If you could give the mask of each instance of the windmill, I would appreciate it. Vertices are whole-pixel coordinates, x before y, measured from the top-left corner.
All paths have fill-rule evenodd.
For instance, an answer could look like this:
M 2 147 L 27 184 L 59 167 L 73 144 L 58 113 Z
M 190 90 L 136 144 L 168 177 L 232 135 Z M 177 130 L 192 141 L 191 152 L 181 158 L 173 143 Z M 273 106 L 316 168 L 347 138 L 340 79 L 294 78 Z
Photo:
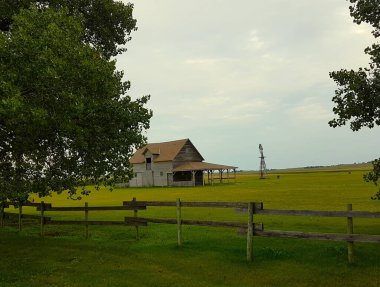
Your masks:
M 265 158 L 263 152 L 263 148 L 261 144 L 259 144 L 259 148 L 261 156 L 260 157 L 260 179 L 264 179 L 266 174 L 266 167 Z

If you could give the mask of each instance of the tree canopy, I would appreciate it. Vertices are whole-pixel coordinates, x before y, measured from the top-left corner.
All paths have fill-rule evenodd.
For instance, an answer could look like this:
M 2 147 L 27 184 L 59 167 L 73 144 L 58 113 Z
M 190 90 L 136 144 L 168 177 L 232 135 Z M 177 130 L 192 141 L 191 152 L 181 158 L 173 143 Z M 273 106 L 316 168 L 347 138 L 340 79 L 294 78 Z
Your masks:
M 332 100 L 336 105 L 332 110 L 338 117 L 330 121 L 329 125 L 333 127 L 343 126 L 350 121 L 350 127 L 353 131 L 357 131 L 364 127 L 372 128 L 380 125 L 380 44 L 377 42 L 366 48 L 364 51 L 370 57 L 370 61 L 368 67 L 360 68 L 356 71 L 343 69 L 336 71 L 330 73 L 330 77 L 336 82 L 339 87 L 335 92 L 335 95 Z M 376 40 L 380 35 L 380 4 L 378 0 L 349 0 L 351 4 L 350 7 L 350 15 L 354 18 L 354 23 L 359 24 L 363 22 L 370 24 L 373 28 L 372 33 Z M 365 180 L 374 182 L 376 185 L 380 177 L 380 159 L 373 161 L 374 170 L 363 177 Z M 380 189 L 374 197 L 380 200 Z
M 101 51 L 103 56 L 109 58 L 125 51 L 125 47 L 121 46 L 126 44 L 130 39 L 130 32 L 136 29 L 136 21 L 132 16 L 133 4 L 123 4 L 122 2 L 111 0 L 0 0 L 0 30 L 5 31 L 9 31 L 13 20 L 13 16 L 17 15 L 21 9 L 28 9 L 33 6 L 41 10 L 48 8 L 53 9 L 57 11 L 63 8 L 67 9 L 68 13 L 73 16 L 80 16 L 81 21 L 84 31 L 81 38 L 84 43 L 87 43 Z
M 152 112 L 145 106 L 150 96 L 144 96 L 133 101 L 126 93 L 131 83 L 122 81 L 123 73 L 116 70 L 115 61 L 108 60 L 110 56 L 120 52 L 118 44 L 128 40 L 130 31 L 135 28 L 135 22 L 130 12 L 132 7 L 117 3 L 114 7 L 128 7 L 128 17 L 125 11 L 120 11 L 120 16 L 127 17 L 121 21 L 130 24 L 126 30 L 117 24 L 115 35 L 125 35 L 125 40 L 109 38 L 104 30 L 97 35 L 97 29 L 104 25 L 94 16 L 93 28 L 86 26 L 90 23 L 82 13 L 73 13 L 72 6 L 82 3 L 111 5 L 114 1 L 81 1 L 2 1 L 2 5 L 7 4 L 15 8 L 10 16 L 1 15 L 0 51 L 0 202 L 5 200 L 26 201 L 30 193 L 36 193 L 43 197 L 53 191 L 69 190 L 71 196 L 76 194 L 77 187 L 83 187 L 82 193 L 88 193 L 84 187 L 88 184 L 110 183 L 128 178 L 130 174 L 129 158 L 134 150 L 146 141 L 143 132 L 148 129 Z M 106 15 L 101 15 L 102 19 L 111 18 L 114 13 L 110 12 Z M 25 9 L 19 9 L 23 4 L 34 2 Z

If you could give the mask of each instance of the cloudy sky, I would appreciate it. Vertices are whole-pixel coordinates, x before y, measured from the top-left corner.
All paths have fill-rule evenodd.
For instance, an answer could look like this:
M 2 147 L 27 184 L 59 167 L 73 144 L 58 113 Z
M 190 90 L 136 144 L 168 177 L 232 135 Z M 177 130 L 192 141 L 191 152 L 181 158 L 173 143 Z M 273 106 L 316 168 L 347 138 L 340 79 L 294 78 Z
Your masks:
M 150 107 L 154 114 L 147 134 L 149 142 L 159 142 L 186 138 L 190 138 L 207 162 L 235 165 L 242 169 L 259 169 L 259 144 L 263 145 L 268 168 L 279 168 L 359 162 L 368 161 L 379 157 L 380 128 L 366 129 L 354 133 L 348 127 L 330 128 L 327 122 L 334 117 L 332 99 L 336 85 L 329 77 L 329 72 L 343 68 L 352 69 L 367 65 L 369 59 L 363 52 L 364 48 L 374 42 L 369 26 L 353 24 L 349 15 L 348 2 L 344 0 L 237 0 L 197 0 L 189 1 L 167 0 L 136 0 L 131 2 L 135 4 L 134 13 L 139 29 L 133 33 L 127 52 L 117 58 L 119 69 L 125 70 L 125 76 L 132 84 L 129 94 L 134 98 L 147 94 L 151 95 Z

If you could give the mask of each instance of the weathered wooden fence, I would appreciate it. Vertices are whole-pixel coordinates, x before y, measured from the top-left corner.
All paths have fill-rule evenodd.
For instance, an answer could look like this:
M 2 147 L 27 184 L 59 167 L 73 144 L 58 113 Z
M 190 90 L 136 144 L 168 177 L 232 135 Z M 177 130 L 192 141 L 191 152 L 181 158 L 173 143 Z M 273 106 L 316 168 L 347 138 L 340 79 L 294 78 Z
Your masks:
M 23 207 L 25 206 L 29 206 L 36 207 L 40 205 L 41 205 L 41 203 L 37 203 L 27 202 L 22 204 L 10 202 L 6 202 L 4 203 L 0 203 L 0 227 L 4 227 L 4 221 L 7 219 L 15 218 L 17 216 L 18 221 L 18 225 L 19 231 L 22 231 L 23 219 L 29 219 L 40 220 L 41 218 L 40 216 L 36 215 L 23 214 Z M 10 205 L 17 206 L 18 208 L 18 214 L 16 215 L 13 213 L 5 212 L 4 210 L 5 208 L 9 208 Z
M 24 218 L 39 220 L 41 229 L 41 237 L 43 237 L 45 225 L 85 225 L 85 238 L 88 238 L 88 229 L 89 225 L 113 225 L 134 226 L 136 229 L 136 238 L 139 239 L 139 226 L 146 226 L 150 223 L 169 224 L 177 224 L 177 237 L 178 245 L 181 246 L 183 241 L 182 236 L 182 225 L 186 225 L 239 228 L 247 235 L 247 260 L 252 262 L 253 252 L 253 236 L 275 237 L 286 238 L 299 238 L 319 240 L 346 241 L 348 245 L 348 263 L 354 262 L 354 242 L 359 242 L 380 243 L 380 235 L 354 234 L 353 223 L 353 218 L 380 218 L 380 212 L 356 211 L 352 211 L 352 204 L 347 204 L 347 211 L 323 211 L 301 210 L 284 210 L 264 209 L 263 203 L 259 202 L 252 202 L 248 203 L 240 202 L 183 202 L 179 199 L 176 201 L 137 201 L 135 198 L 131 201 L 124 201 L 122 206 L 88 206 L 88 202 L 82 207 L 54 207 L 50 204 L 42 202 L 40 203 L 27 203 L 23 205 L 36 207 L 40 211 L 40 215 L 27 215 L 22 213 L 22 206 L 18 207 L 18 222 L 19 230 L 22 230 L 22 223 Z M 347 218 L 347 233 L 318 233 L 293 231 L 265 230 L 263 223 L 254 223 L 254 216 L 255 214 L 262 215 L 299 216 L 326 217 L 342 217 Z M 247 213 L 247 222 L 242 222 L 212 221 L 204 220 L 191 220 L 182 218 L 182 207 L 229 208 L 234 208 L 238 213 Z M 89 211 L 113 211 L 115 210 L 129 210 L 134 212 L 134 216 L 125 217 L 123 221 L 94 221 L 88 220 Z M 138 211 L 145 210 L 149 207 L 176 207 L 176 218 L 169 219 L 157 218 L 138 217 Z M 50 217 L 46 217 L 45 213 L 56 211 L 62 212 L 69 211 L 84 211 L 84 220 L 54 220 Z M 18 205 L 13 203 L 6 203 L 1 206 L 0 211 L 0 222 L 1 228 L 4 224 L 4 220 L 16 214 L 10 213 L 4 212 L 4 208 L 8 208 L 11 205 Z
M 257 231 L 255 235 L 269 237 L 292 238 L 301 238 L 319 240 L 346 241 L 348 245 L 348 262 L 353 264 L 354 258 L 353 250 L 354 246 L 354 242 L 376 243 L 380 243 L 380 235 L 354 234 L 353 218 L 380 218 L 380 212 L 356 211 L 352 211 L 352 204 L 347 204 L 347 211 L 323 211 L 301 210 L 277 210 L 267 209 L 257 210 L 256 214 L 269 215 L 294 216 L 330 217 L 342 217 L 347 218 L 347 234 L 337 233 L 317 233 L 293 231 L 280 231 L 276 230 L 268 231 Z
M 182 202 L 178 198 L 176 202 L 166 201 L 124 201 L 122 205 L 131 207 L 134 206 L 142 206 L 146 207 L 150 206 L 163 207 L 176 207 L 177 215 L 176 219 L 165 219 L 149 218 L 137 217 L 137 211 L 134 217 L 125 217 L 125 221 L 133 225 L 147 225 L 147 223 L 177 224 L 177 235 L 178 245 L 182 246 L 182 225 L 208 226 L 215 227 L 222 227 L 245 228 L 247 229 L 247 260 L 252 261 L 252 247 L 253 237 L 256 231 L 263 231 L 263 223 L 253 223 L 253 216 L 254 210 L 262 209 L 263 204 L 251 202 L 252 203 L 234 202 Z M 240 222 L 212 221 L 198 220 L 192 220 L 182 219 L 182 207 L 193 207 L 224 208 L 244 209 L 248 207 L 248 223 Z

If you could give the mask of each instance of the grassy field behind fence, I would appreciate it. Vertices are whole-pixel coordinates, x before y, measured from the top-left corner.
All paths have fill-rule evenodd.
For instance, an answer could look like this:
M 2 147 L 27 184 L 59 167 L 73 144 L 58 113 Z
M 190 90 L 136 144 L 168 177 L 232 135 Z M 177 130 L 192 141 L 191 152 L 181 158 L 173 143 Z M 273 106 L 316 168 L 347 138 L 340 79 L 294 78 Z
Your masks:
M 0 286 L 197 286 L 380 286 L 380 244 L 355 244 L 355 265 L 347 265 L 347 244 L 343 242 L 327 242 L 297 239 L 254 238 L 254 261 L 248 264 L 245 259 L 246 237 L 237 234 L 235 229 L 183 226 L 183 247 L 177 247 L 176 226 L 152 224 L 139 228 L 141 240 L 135 241 L 135 227 L 116 227 L 90 226 L 90 239 L 85 241 L 83 226 L 47 226 L 45 239 L 39 239 L 39 225 L 25 226 L 20 234 L 16 227 L 8 226 L 0 231 Z M 66 200 L 66 194 L 42 199 L 56 206 L 83 206 L 86 200 L 90 206 L 118 205 L 135 197 L 139 200 L 175 200 L 179 198 L 184 201 L 262 201 L 267 209 L 346 210 L 346 203 L 353 203 L 353 210 L 380 211 L 380 202 L 370 200 L 376 189 L 362 180 L 363 170 L 341 169 L 316 171 L 311 169 L 270 174 L 266 180 L 259 180 L 257 175 L 249 173 L 238 173 L 237 184 L 187 188 L 119 188 L 110 193 L 106 190 L 94 191 L 91 196 L 80 201 Z M 326 218 L 267 216 L 255 216 L 255 222 L 263 222 L 266 229 L 274 229 L 319 232 L 346 232 L 346 218 Z M 181 216 L 185 219 L 239 221 L 246 222 L 248 215 L 235 213 L 232 209 L 183 208 Z M 380 219 L 359 219 L 354 221 L 354 233 L 380 234 Z M 139 211 L 139 216 L 146 217 L 175 218 L 177 209 L 170 207 L 150 207 L 145 211 Z M 89 212 L 89 220 L 123 220 L 124 216 L 133 216 L 133 211 Z M 55 219 L 84 219 L 84 212 L 46 212 L 46 216 L 51 216 Z M 25 213 L 38 214 L 35 208 L 24 208 Z M 11 207 L 8 211 L 18 212 Z

